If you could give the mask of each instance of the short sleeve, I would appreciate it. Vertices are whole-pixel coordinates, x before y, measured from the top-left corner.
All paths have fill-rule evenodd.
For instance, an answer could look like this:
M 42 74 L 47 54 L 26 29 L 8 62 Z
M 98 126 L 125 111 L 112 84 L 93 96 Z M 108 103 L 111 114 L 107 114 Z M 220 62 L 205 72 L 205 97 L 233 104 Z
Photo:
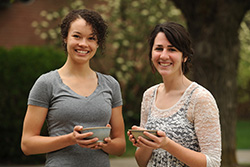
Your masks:
M 49 85 L 48 83 L 45 75 L 41 75 L 37 80 L 30 91 L 28 99 L 28 105 L 33 105 L 42 107 L 49 108 L 50 98 L 50 90 Z
M 112 108 L 113 108 L 123 105 L 122 97 L 121 93 L 121 89 L 118 81 L 111 76 L 110 77 L 112 84 Z
M 206 155 L 207 161 L 207 167 L 218 167 L 220 166 L 221 156 L 221 133 L 219 117 L 219 111 L 216 103 L 215 100 L 211 94 L 211 93 L 204 89 L 203 91 L 203 89 L 197 92 L 196 94 L 194 110 L 194 120 L 195 130 L 199 141 L 200 149 L 201 147 L 201 152 Z

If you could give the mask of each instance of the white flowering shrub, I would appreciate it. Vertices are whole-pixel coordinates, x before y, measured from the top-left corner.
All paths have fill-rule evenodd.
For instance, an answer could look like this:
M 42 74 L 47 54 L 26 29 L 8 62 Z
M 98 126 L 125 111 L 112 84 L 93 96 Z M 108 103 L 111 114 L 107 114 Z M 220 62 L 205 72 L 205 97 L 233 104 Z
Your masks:
M 124 99 L 124 107 L 125 119 L 129 117 L 130 122 L 139 123 L 140 106 L 143 92 L 150 86 L 157 82 L 161 82 L 159 76 L 152 74 L 148 58 L 148 38 L 152 30 L 156 24 L 168 21 L 175 21 L 184 24 L 184 20 L 181 14 L 180 10 L 176 9 L 174 5 L 168 0 L 104 0 L 105 3 L 101 5 L 97 4 L 93 8 L 100 13 L 109 24 L 109 36 L 106 45 L 105 56 L 110 60 L 114 60 L 112 66 L 107 71 L 118 79 L 122 87 L 122 91 Z
M 31 25 L 31 26 L 35 28 L 35 34 L 39 35 L 41 39 L 45 40 L 50 44 L 54 45 L 56 47 L 61 47 L 60 27 L 59 26 L 59 25 L 61 21 L 69 12 L 70 11 L 74 9 L 78 9 L 85 8 L 82 1 L 80 0 L 76 0 L 74 1 L 73 1 L 68 5 L 57 11 L 51 11 L 43 10 L 40 12 L 40 16 L 43 18 L 42 21 L 33 21 Z
M 125 120 L 127 125 L 139 123 L 140 106 L 143 92 L 150 86 L 160 81 L 159 76 L 152 74 L 148 59 L 148 43 L 147 41 L 150 33 L 156 24 L 165 22 L 166 21 L 175 21 L 184 24 L 184 19 L 181 14 L 180 10 L 176 9 L 170 0 L 100 0 L 99 3 L 93 4 L 93 9 L 101 14 L 103 18 L 107 21 L 109 28 L 109 32 L 106 44 L 104 55 L 97 54 L 94 59 L 92 65 L 95 69 L 95 70 L 110 74 L 116 78 L 117 78 L 121 85 L 124 102 L 124 108 L 123 106 Z M 59 11 L 42 11 L 41 16 L 45 19 L 41 22 L 33 21 L 32 26 L 36 28 L 36 33 L 43 39 L 56 46 L 60 46 L 61 40 L 59 36 L 60 32 L 57 26 L 55 26 L 55 22 L 58 24 L 61 19 L 71 10 L 74 9 L 85 8 L 83 1 L 75 0 L 69 6 L 65 7 Z

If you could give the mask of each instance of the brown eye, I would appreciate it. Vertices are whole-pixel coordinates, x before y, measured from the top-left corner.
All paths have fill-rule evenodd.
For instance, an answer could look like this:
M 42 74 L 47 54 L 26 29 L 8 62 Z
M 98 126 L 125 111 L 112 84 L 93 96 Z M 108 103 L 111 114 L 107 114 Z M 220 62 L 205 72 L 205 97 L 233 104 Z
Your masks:
M 162 51 L 164 49 L 162 48 L 158 47 L 154 49 L 157 51 Z
M 96 41 L 96 37 L 91 37 L 88 39 L 95 41 Z
M 80 38 L 79 35 L 73 35 L 74 38 Z
M 174 52 L 178 50 L 175 48 L 170 48 L 168 49 L 170 52 Z

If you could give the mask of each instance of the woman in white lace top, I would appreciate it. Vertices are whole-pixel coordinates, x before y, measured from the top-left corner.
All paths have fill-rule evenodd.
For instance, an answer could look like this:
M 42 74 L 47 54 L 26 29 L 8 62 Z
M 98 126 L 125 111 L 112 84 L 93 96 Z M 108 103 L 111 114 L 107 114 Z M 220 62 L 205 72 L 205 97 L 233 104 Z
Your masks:
M 150 45 L 150 51 L 149 58 L 153 71 L 158 70 L 164 82 L 153 86 L 144 92 L 141 108 L 141 120 L 140 127 L 134 126 L 131 129 L 146 129 L 157 130 L 158 137 L 145 132 L 143 133 L 150 138 L 154 141 L 147 140 L 140 136 L 136 142 L 131 132 L 128 132 L 129 138 L 133 145 L 138 147 L 135 153 L 136 160 L 139 166 L 170 167 L 184 167 L 188 166 L 195 167 L 216 167 L 220 166 L 221 158 L 221 134 L 219 118 L 219 112 L 215 100 L 209 91 L 195 82 L 190 81 L 185 75 L 189 70 L 189 66 L 193 52 L 189 33 L 179 24 L 172 22 L 157 25 L 151 34 L 149 43 Z

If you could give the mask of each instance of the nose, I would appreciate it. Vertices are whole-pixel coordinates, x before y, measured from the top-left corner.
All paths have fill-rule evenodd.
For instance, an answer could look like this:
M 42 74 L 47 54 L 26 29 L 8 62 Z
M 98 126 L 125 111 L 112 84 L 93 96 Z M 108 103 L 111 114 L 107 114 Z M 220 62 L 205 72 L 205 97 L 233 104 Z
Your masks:
M 164 49 L 161 53 L 160 58 L 165 59 L 169 59 L 169 54 L 167 50 L 168 49 Z
M 78 44 L 80 46 L 88 46 L 88 44 L 87 39 L 84 38 L 80 40 Z

